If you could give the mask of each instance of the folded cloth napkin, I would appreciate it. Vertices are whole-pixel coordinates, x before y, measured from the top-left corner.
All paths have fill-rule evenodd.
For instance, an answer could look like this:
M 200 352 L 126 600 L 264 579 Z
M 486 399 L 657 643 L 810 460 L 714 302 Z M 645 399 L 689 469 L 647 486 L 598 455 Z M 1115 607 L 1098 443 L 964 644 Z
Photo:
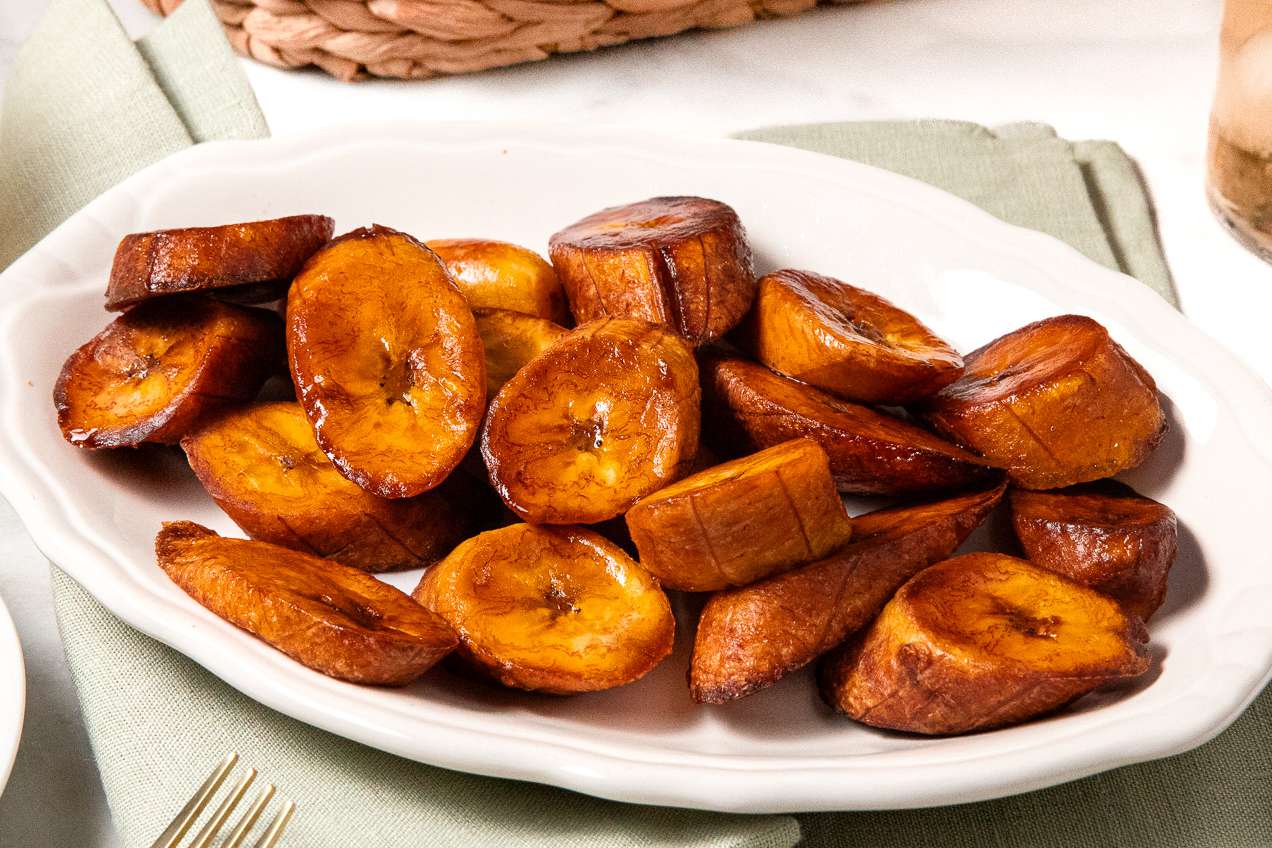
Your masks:
M 314 848 L 354 845 L 405 846 L 790 846 L 881 846 L 1272 845 L 1272 694 L 1266 693 L 1222 736 L 1195 752 L 1000 801 L 922 811 L 744 817 L 625 805 L 542 786 L 470 776 L 408 762 L 318 731 L 254 703 L 180 655 L 116 620 L 65 574 L 53 568 L 54 599 L 68 657 L 111 808 L 125 846 L 146 847 L 208 769 L 226 750 L 237 749 L 301 804 L 286 843 Z M 265 128 L 246 82 L 231 61 L 204 1 L 189 0 L 148 40 L 134 49 L 100 0 L 54 0 L 50 17 L 19 58 L 0 117 L 0 175 L 19 174 L 0 197 L 0 230 L 10 251 L 29 244 L 117 178 L 195 140 L 263 135 Z M 1052 233 L 1104 264 L 1131 273 L 1173 302 L 1169 277 L 1156 242 L 1149 205 L 1132 164 L 1116 145 L 1105 142 L 1066 142 L 1039 124 L 996 129 L 954 122 L 885 122 L 774 128 L 747 133 L 746 138 L 798 146 L 873 163 L 940 185 L 1013 223 Z

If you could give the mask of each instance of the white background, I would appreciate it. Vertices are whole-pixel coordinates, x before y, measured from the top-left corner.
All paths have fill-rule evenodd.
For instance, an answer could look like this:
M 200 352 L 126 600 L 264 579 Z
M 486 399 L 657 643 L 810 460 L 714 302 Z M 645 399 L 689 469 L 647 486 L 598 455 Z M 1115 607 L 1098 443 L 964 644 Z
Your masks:
M 901 0 L 876 6 L 823 8 L 800 17 L 730 31 L 692 34 L 465 77 L 416 83 L 339 84 L 317 73 L 288 73 L 244 63 L 274 133 L 279 136 L 326 124 L 398 116 L 429 119 L 516 119 L 621 124 L 678 133 L 713 135 L 775 123 L 874 118 L 940 117 L 997 123 L 1019 120 L 1046 121 L 1070 138 L 1111 138 L 1121 143 L 1140 164 L 1157 206 L 1161 234 L 1186 314 L 1268 379 L 1272 371 L 1265 316 L 1272 314 L 1272 271 L 1232 243 L 1207 212 L 1202 193 L 1207 116 L 1215 66 L 1220 0 L 1051 0 Z M 115 845 L 58 639 L 45 564 L 5 505 L 0 504 L 0 591 L 15 619 L 26 653 L 29 692 L 26 730 L 14 775 L 0 800 L 0 846 Z M 46 0 L 0 0 L 0 79 L 44 7 Z M 134 35 L 151 26 L 151 18 L 135 0 L 112 0 Z

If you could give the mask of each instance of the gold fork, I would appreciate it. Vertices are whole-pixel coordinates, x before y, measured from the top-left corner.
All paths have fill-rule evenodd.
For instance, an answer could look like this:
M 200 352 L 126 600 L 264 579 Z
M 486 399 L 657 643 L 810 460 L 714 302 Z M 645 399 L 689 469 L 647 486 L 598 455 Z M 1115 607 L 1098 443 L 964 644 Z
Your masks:
M 231 752 L 218 765 L 151 848 L 175 848 L 183 837 L 188 833 L 232 771 L 238 759 L 237 753 Z M 257 775 L 257 770 L 250 768 L 222 801 L 192 841 L 184 848 L 210 848 L 213 840 L 218 836 Z M 243 848 L 249 834 L 276 791 L 274 785 L 266 785 L 258 794 L 246 812 L 220 844 L 219 848 Z M 275 848 L 296 808 L 293 802 L 286 800 L 252 848 Z

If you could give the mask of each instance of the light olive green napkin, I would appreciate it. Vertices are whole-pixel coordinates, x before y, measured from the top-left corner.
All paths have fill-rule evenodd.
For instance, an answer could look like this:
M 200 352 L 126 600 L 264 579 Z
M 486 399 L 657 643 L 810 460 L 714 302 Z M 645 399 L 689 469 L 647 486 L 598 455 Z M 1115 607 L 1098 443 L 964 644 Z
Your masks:
M 300 724 L 250 701 L 180 655 L 126 627 L 55 567 L 55 603 L 70 663 L 112 810 L 125 845 L 146 847 L 216 758 L 232 747 L 282 785 L 301 807 L 286 844 L 316 848 L 353 845 L 402 846 L 792 846 L 803 834 L 806 846 L 885 846 L 1272 845 L 1272 696 L 1266 694 L 1221 738 L 1189 754 L 1002 801 L 910 812 L 741 817 L 623 805 L 529 784 L 474 777 L 423 766 L 368 749 Z M 31 243 L 107 185 L 195 139 L 260 136 L 266 131 L 250 92 L 221 41 L 203 0 L 190 0 L 145 45 L 134 50 L 99 0 L 55 0 L 50 18 L 19 59 L 0 118 L 0 231 L 10 252 Z M 1174 302 L 1169 277 L 1156 242 L 1150 208 L 1131 161 L 1113 144 L 1063 141 L 1043 126 L 1019 125 L 992 131 L 975 125 L 945 122 L 899 122 L 775 128 L 749 133 L 747 137 L 859 159 L 937 184 L 1014 223 L 1055 234 L 1102 264 L 1128 271 Z

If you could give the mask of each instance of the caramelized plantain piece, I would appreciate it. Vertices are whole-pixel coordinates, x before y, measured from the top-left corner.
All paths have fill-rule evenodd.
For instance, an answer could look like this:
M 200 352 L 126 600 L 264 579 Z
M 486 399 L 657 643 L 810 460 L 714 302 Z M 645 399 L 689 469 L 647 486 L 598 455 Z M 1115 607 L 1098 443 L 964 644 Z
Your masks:
M 689 591 L 709 591 L 751 583 L 768 575 L 823 556 L 847 542 L 853 527 L 835 488 L 824 451 L 811 439 L 797 439 L 705 470 L 685 478 L 642 499 L 626 513 L 626 520 L 641 563 L 667 587 Z
M 505 309 L 479 309 L 474 311 L 477 332 L 481 338 L 485 354 L 488 397 L 493 398 L 507 381 L 528 362 L 569 331 L 549 320 Z
M 763 366 L 739 359 L 722 358 L 714 354 L 702 358 L 706 419 L 717 428 L 718 447 L 727 452 L 748 451 L 777 444 L 793 438 L 808 437 L 818 442 L 829 456 L 831 472 L 841 493 L 903 495 L 960 488 L 991 480 L 998 474 L 989 463 L 910 423 L 862 405 L 847 402 L 773 372 Z
M 427 246 L 442 259 L 455 282 L 473 309 L 503 309 L 543 318 L 561 325 L 568 324 L 570 318 L 564 291 L 552 266 L 534 251 L 508 242 L 480 239 L 443 239 L 427 241 Z
M 550 237 L 550 256 L 568 296 L 572 312 L 579 322 L 605 317 L 641 319 L 670 326 L 697 346 L 723 336 L 745 316 L 755 295 L 753 259 L 744 228 L 734 210 L 722 202 L 696 197 L 660 197 L 598 211 Z
M 1153 378 L 1110 337 L 1105 327 L 1085 316 L 1067 315 L 1036 322 L 998 339 L 967 356 L 964 375 L 927 402 L 921 411 L 929 422 L 952 439 L 1007 469 L 1013 480 L 1028 489 L 1051 489 L 1102 478 L 1139 465 L 1159 443 L 1167 425 Z
M 439 485 L 462 459 L 474 440 L 486 406 L 486 380 L 483 347 L 470 309 L 438 257 L 409 235 L 378 225 L 344 234 L 315 255 L 296 278 L 289 293 L 287 309 L 287 341 L 293 379 L 317 441 L 342 474 L 371 493 L 386 498 L 412 497 Z
M 656 581 L 620 549 L 594 532 L 572 527 L 546 528 L 517 524 L 481 534 L 461 544 L 451 555 L 427 572 L 412 596 L 448 621 L 460 635 L 460 655 L 506 686 L 558 694 L 603 690 L 632 682 L 650 671 L 670 653 L 674 639 L 674 620 L 667 597 Z
M 509 508 L 526 521 L 538 524 L 596 523 L 621 514 L 642 497 L 673 482 L 689 470 L 697 452 L 700 418 L 700 396 L 697 369 L 691 348 L 670 330 L 644 321 L 607 319 L 584 324 L 566 335 L 521 369 L 503 388 L 491 404 L 483 431 L 482 450 L 492 484 Z
M 1143 496 L 1124 484 L 1108 480 L 1057 491 L 1045 492 L 1013 490 L 1010 497 L 1014 530 L 1031 563 L 1071 578 L 1117 600 L 1127 611 L 1147 621 L 1165 599 L 1168 574 L 1177 554 L 1177 521 L 1174 512 L 1159 502 Z
M 311 427 L 299 403 L 272 402 L 231 409 L 211 419 L 180 442 L 195 474 L 216 502 L 250 537 L 339 561 L 345 565 L 374 572 L 431 565 L 447 553 L 475 527 L 474 496 L 464 475 L 455 475 L 438 488 L 409 499 L 380 499 L 343 477 L 316 444 Z
M 144 442 L 175 443 L 203 417 L 225 406 L 253 398 L 270 375 L 283 367 L 282 325 L 275 313 L 198 298 L 183 300 L 149 303 L 118 317 L 100 333 L 69 356 L 56 382 L 53 397 L 62 434 L 71 444 L 88 449 L 135 446 Z
M 357 569 L 264 542 L 225 538 L 198 524 L 182 521 L 165 523 L 154 541 L 158 564 L 185 593 L 218 616 L 261 639 L 306 666 L 331 677 L 364 684 L 404 685 L 418 678 L 457 645 L 457 637 L 445 621 L 393 587 Z
M 999 554 L 979 553 L 955 557 L 924 570 L 902 587 L 865 634 L 827 657 L 819 675 L 823 697 L 833 708 L 869 725 L 922 734 L 955 734 L 1017 723 L 1057 708 L 1106 683 L 1136 677 L 1148 670 L 1147 633 L 1142 621 L 1099 593 L 1019 559 Z
M 749 695 L 770 685 L 828 651 L 870 622 L 901 585 L 925 567 L 950 556 L 998 504 L 1006 490 L 1005 482 L 995 487 L 933 503 L 882 509 L 853 519 L 854 541 L 825 558 L 747 586 L 717 593 L 705 604 L 698 626 L 689 675 L 691 696 L 699 703 L 722 703 Z
M 915 318 L 882 297 L 833 278 L 807 271 L 781 270 L 761 278 L 748 332 L 756 358 L 774 370 L 847 399 L 873 404 L 904 405 L 931 395 L 957 379 L 963 368 L 963 360 L 956 351 Z
M 179 293 L 202 292 L 224 299 L 248 303 L 260 303 L 280 298 L 307 259 L 332 237 L 334 224 L 332 218 L 314 214 L 212 227 L 173 229 L 125 235 L 116 250 L 106 293 L 106 308 L 113 311 L 124 310 L 150 298 Z

